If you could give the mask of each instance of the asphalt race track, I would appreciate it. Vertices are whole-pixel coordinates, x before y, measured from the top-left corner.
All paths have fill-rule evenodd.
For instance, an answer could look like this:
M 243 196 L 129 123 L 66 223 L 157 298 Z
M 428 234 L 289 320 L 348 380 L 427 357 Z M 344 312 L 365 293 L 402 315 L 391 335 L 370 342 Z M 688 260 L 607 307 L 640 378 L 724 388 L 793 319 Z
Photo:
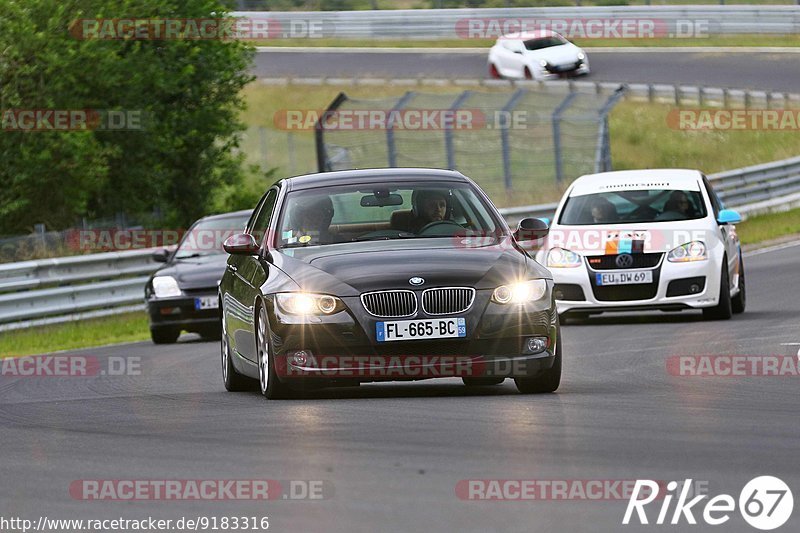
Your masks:
M 726 322 L 706 322 L 694 313 L 601 317 L 564 327 L 564 380 L 556 395 L 520 396 L 511 382 L 469 391 L 457 379 L 397 384 L 372 384 L 311 394 L 307 399 L 267 402 L 256 392 L 226 393 L 221 383 L 217 342 L 201 342 L 186 334 L 176 346 L 156 346 L 146 342 L 70 353 L 98 358 L 101 369 L 111 357 L 140 363 L 141 375 L 81 377 L 0 377 L 0 444 L 5 480 L 0 487 L 0 516 L 67 518 L 172 518 L 206 516 L 269 516 L 270 531 L 518 531 L 522 532 L 755 531 L 735 512 L 725 526 L 621 526 L 626 500 L 510 501 L 464 501 L 456 495 L 457 482 L 470 479 L 607 480 L 657 479 L 666 481 L 690 478 L 703 484 L 711 495 L 738 494 L 747 481 L 759 475 L 777 475 L 797 491 L 800 487 L 798 377 L 681 377 L 667 374 L 666 358 L 676 355 L 725 354 L 795 354 L 800 340 L 800 302 L 796 289 L 800 245 L 747 257 L 748 311 Z M 86 501 L 70 496 L 70 483 L 85 479 L 231 479 L 324 480 L 324 499 L 311 501 Z M 799 531 L 798 510 L 780 531 Z M 658 506 L 647 514 L 655 521 Z
M 588 50 L 592 74 L 583 79 L 594 81 L 634 83 L 658 83 L 788 92 L 797 91 L 800 86 L 800 53 L 756 52 L 630 52 L 626 51 L 596 52 Z M 479 53 L 373 52 L 355 52 L 283 51 L 274 49 L 257 53 L 253 70 L 258 77 L 390 77 L 461 78 L 474 79 L 487 77 L 486 58 L 489 51 Z

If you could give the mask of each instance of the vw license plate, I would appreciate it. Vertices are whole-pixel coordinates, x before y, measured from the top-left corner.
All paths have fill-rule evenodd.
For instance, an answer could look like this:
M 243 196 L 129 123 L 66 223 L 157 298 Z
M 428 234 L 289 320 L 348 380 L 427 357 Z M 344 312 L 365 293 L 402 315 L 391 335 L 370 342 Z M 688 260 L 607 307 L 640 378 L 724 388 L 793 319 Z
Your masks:
M 219 305 L 218 298 L 215 296 L 206 296 L 204 297 L 199 297 L 195 298 L 195 310 L 217 309 Z
M 379 322 L 375 323 L 377 342 L 411 340 L 466 337 L 466 331 L 465 318 L 450 318 L 448 319 L 431 319 Z
M 645 271 L 633 271 L 606 273 L 596 273 L 596 286 L 613 285 L 645 284 L 653 282 L 653 272 L 649 270 Z

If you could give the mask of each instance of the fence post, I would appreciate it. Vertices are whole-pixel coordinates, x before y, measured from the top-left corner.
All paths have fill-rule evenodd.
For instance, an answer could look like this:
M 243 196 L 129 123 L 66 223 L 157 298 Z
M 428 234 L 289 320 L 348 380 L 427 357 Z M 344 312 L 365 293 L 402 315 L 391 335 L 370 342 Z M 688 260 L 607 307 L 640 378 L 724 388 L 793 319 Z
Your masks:
M 615 90 L 615 91 L 606 101 L 598 113 L 599 120 L 601 121 L 596 148 L 595 157 L 595 172 L 603 172 L 611 170 L 610 135 L 608 119 L 608 115 L 611 110 L 622 97 L 627 89 L 623 84 Z
M 412 99 L 415 94 L 416 93 L 409 91 L 402 97 L 390 111 L 386 134 L 387 138 L 387 148 L 388 166 L 392 168 L 397 166 L 395 141 L 394 136 L 394 115 L 403 109 L 406 104 Z
M 330 105 L 318 120 L 315 125 L 315 140 L 317 155 L 317 162 L 318 172 L 325 172 L 329 170 L 328 160 L 324 142 L 324 122 L 330 114 L 334 113 L 348 98 L 344 92 L 340 92 Z
M 568 107 L 577 95 L 577 92 L 570 92 L 565 98 L 556 108 L 551 116 L 552 123 L 554 150 L 555 170 L 557 184 L 561 182 L 563 178 L 563 171 L 561 147 L 561 115 Z
M 455 114 L 463 103 L 473 92 L 468 90 L 461 93 L 449 108 L 451 115 L 450 120 L 445 120 L 445 141 L 447 164 L 447 169 L 454 170 L 456 166 L 453 142 L 453 132 L 452 130 Z
M 506 190 L 510 190 L 513 188 L 512 177 L 509 139 L 509 130 L 513 123 L 509 116 L 519 99 L 526 93 L 526 89 L 517 89 L 503 108 L 500 117 L 500 129 L 504 175 L 504 185 Z

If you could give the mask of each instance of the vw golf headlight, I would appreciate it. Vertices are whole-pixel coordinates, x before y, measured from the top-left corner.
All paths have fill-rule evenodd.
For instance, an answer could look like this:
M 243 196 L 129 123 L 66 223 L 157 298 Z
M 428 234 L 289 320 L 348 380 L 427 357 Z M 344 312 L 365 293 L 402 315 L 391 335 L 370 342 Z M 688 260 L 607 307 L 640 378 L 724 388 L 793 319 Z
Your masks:
M 153 278 L 152 283 L 154 293 L 157 298 L 162 298 L 179 296 L 182 294 L 177 282 L 172 276 L 157 276 Z
M 546 281 L 540 279 L 499 286 L 495 289 L 491 300 L 499 304 L 507 304 L 511 303 L 520 304 L 535 301 L 540 299 L 545 295 L 547 286 Z
M 299 315 L 330 315 L 343 309 L 344 305 L 339 298 L 329 295 L 298 292 L 292 293 L 280 293 L 276 294 L 276 300 L 278 305 L 282 311 L 288 314 Z
M 700 241 L 693 241 L 677 247 L 670 251 L 667 257 L 668 261 L 673 262 L 681 262 L 702 261 L 708 259 L 707 249 L 704 242 Z
M 571 268 L 581 266 L 582 263 L 581 256 L 576 253 L 566 249 L 560 248 L 552 248 L 547 255 L 547 267 L 556 268 Z
M 549 64 L 547 60 L 541 59 L 539 62 L 539 63 L 542 68 L 546 68 Z

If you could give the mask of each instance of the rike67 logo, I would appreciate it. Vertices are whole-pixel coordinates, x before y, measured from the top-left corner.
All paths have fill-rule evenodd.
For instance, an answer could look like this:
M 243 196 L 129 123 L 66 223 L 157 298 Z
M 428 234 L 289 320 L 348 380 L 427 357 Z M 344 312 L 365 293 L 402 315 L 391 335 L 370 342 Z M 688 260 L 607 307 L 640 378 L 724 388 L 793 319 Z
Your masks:
M 649 517 L 645 507 L 656 500 L 659 495 L 658 482 L 650 480 L 637 480 L 621 524 L 626 525 L 637 522 L 641 524 L 675 525 L 684 523 L 696 525 L 698 516 L 708 525 L 722 525 L 728 522 L 737 508 L 737 502 L 732 495 L 722 494 L 713 497 L 701 504 L 709 495 L 702 494 L 689 499 L 692 482 L 688 478 L 682 485 L 673 480 L 667 484 L 667 493 L 660 501 L 660 508 L 654 522 L 652 512 Z M 738 511 L 749 525 L 760 530 L 774 530 L 786 523 L 792 514 L 794 501 L 790 487 L 780 479 L 772 476 L 760 476 L 749 481 L 740 492 L 738 499 Z M 672 510 L 672 503 L 677 495 L 677 500 Z

